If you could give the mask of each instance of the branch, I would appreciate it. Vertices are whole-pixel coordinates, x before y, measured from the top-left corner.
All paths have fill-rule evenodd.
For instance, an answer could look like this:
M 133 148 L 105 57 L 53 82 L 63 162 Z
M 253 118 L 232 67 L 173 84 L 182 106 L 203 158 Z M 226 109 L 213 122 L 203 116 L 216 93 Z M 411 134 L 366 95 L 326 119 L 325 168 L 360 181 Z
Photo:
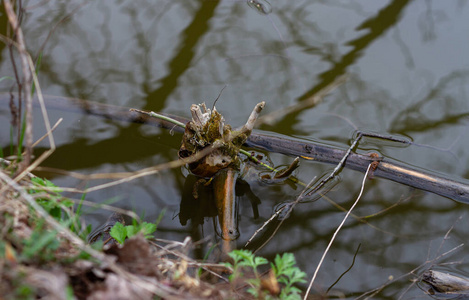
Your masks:
M 380 161 L 371 176 L 387 179 L 415 188 L 423 190 L 464 203 L 469 204 L 469 181 L 457 181 L 408 165 L 396 162 L 386 157 L 375 157 L 351 152 L 343 167 L 364 173 L 371 162 Z M 248 139 L 245 146 L 302 158 L 309 160 L 337 165 L 345 155 L 347 150 L 339 149 L 331 146 L 277 135 L 273 136 L 253 132 Z M 161 120 L 151 116 L 136 112 L 129 112 L 128 108 L 102 104 L 94 102 L 71 98 L 52 96 L 47 96 L 45 100 L 49 108 L 91 114 L 111 119 L 146 124 L 160 127 L 182 133 L 183 129 L 170 122 Z M 9 94 L 2 93 L 0 97 L 0 104 L 8 108 Z M 190 120 L 182 117 L 163 114 L 184 124 Z

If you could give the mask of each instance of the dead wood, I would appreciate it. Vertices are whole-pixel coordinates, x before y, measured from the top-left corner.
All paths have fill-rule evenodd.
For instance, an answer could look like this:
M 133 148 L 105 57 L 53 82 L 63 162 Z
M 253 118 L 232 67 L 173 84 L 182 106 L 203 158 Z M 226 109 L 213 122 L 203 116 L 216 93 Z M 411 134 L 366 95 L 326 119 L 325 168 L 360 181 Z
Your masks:
M 458 275 L 454 275 L 449 273 L 433 270 L 428 270 L 423 273 L 422 277 L 422 281 L 430 285 L 434 291 L 441 293 L 450 294 L 469 294 L 469 278 Z
M 469 182 L 453 180 L 433 172 L 422 170 L 412 166 L 399 163 L 387 157 L 377 157 L 361 154 L 351 153 L 343 167 L 364 173 L 370 162 L 375 162 L 376 169 L 372 172 L 372 176 L 391 180 L 415 188 L 423 190 L 464 203 L 469 203 Z M 347 150 L 334 148 L 328 145 L 295 139 L 289 137 L 273 136 L 252 132 L 245 144 L 246 146 L 292 156 L 298 156 L 308 159 L 337 165 L 344 156 Z M 92 115 L 100 116 L 110 119 L 151 125 L 165 128 L 182 133 L 183 129 L 169 122 L 161 120 L 136 112 L 129 112 L 127 108 L 103 104 L 77 99 L 53 96 L 45 96 L 47 108 L 71 111 L 76 111 Z M 10 94 L 2 93 L 0 97 L 0 104 L 8 108 Z M 186 124 L 188 119 L 176 116 L 164 114 Z

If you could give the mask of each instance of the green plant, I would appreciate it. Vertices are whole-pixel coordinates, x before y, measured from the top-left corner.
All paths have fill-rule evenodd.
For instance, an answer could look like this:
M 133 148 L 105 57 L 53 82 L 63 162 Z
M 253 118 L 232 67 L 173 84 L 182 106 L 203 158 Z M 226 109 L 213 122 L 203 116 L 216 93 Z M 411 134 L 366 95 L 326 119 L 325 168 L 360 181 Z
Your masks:
M 81 209 L 81 205 L 85 195 L 83 195 L 79 204 L 75 212 L 73 212 L 74 201 L 64 197 L 60 194 L 62 190 L 49 180 L 36 177 L 32 177 L 31 182 L 38 187 L 29 189 L 28 193 L 35 196 L 37 203 L 41 205 L 50 215 L 60 223 L 85 240 L 91 229 L 91 225 L 83 228 L 80 217 L 82 212 Z M 43 187 L 53 191 L 53 193 L 49 192 L 43 192 Z
M 59 193 L 63 190 L 60 189 L 54 184 L 51 181 L 37 177 L 33 177 L 31 180 L 34 185 L 39 188 L 33 188 L 28 191 L 29 193 L 36 196 L 36 202 L 42 206 L 48 213 L 58 221 L 61 221 L 62 217 L 62 209 L 67 210 L 72 207 L 74 203 L 68 199 L 64 199 Z M 42 193 L 41 187 L 45 187 L 49 189 L 53 189 L 57 194 L 49 193 Z
M 305 282 L 306 273 L 301 271 L 296 265 L 295 256 L 291 253 L 284 253 L 281 257 L 278 253 L 274 259 L 275 264 L 270 263 L 273 270 L 279 283 L 286 285 L 282 289 L 280 295 L 279 294 L 280 299 L 301 299 L 300 294 L 301 290 L 292 285 L 296 283 L 301 283 Z
M 45 230 L 44 225 L 44 220 L 40 219 L 36 225 L 30 237 L 27 239 L 22 240 L 23 245 L 23 249 L 21 254 L 22 260 L 29 260 L 33 258 L 44 261 L 50 261 L 55 259 L 55 250 L 57 250 L 60 245 L 60 243 L 57 238 L 57 232 Z
M 295 266 L 296 262 L 293 254 L 289 253 L 286 253 L 281 256 L 277 254 L 273 263 L 271 263 L 271 267 L 274 272 L 276 280 L 284 285 L 279 295 L 279 299 L 301 299 L 300 294 L 300 290 L 293 285 L 295 284 L 305 282 L 306 273 L 302 272 L 299 268 Z M 244 267 L 251 268 L 254 274 L 255 278 L 246 281 L 252 286 L 247 291 L 255 297 L 258 298 L 262 292 L 261 281 L 257 268 L 261 265 L 267 264 L 268 261 L 265 258 L 256 256 L 249 250 L 234 250 L 227 254 L 233 259 L 233 263 L 224 263 L 225 266 L 232 268 L 233 272 L 229 277 L 230 282 L 234 282 L 238 278 L 243 277 L 242 268 Z
M 117 222 L 111 229 L 109 233 L 111 236 L 113 238 L 121 244 L 123 244 L 126 238 L 129 238 L 136 235 L 140 233 L 147 239 L 153 238 L 153 234 L 156 230 L 159 223 L 163 217 L 165 213 L 165 209 L 163 209 L 154 223 L 143 222 L 139 225 L 136 220 L 133 220 L 133 224 L 125 226 L 121 223 Z
M 15 298 L 18 299 L 34 299 L 35 289 L 34 287 L 25 283 L 20 283 L 18 287 L 15 289 L 14 294 Z
M 145 238 L 151 238 L 153 233 L 156 231 L 157 226 L 156 222 L 154 223 L 143 222 L 140 224 L 134 223 L 133 225 L 129 225 L 125 226 L 122 223 L 118 222 L 111 228 L 110 233 L 111 237 L 112 237 L 121 244 L 123 244 L 126 238 L 129 238 L 138 234 L 138 233 L 142 233 Z

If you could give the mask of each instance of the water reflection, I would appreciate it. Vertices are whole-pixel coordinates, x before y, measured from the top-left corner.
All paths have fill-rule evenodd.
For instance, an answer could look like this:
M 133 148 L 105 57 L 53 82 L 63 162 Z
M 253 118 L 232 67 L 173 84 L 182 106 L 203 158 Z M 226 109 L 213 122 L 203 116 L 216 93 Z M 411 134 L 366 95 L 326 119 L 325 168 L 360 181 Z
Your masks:
M 197 11 L 193 14 L 193 18 L 191 22 L 180 34 L 180 43 L 172 58 L 168 63 L 169 69 L 167 75 L 158 81 L 159 87 L 154 90 L 147 90 L 146 103 L 142 108 L 145 110 L 156 111 L 160 111 L 166 106 L 165 103 L 168 98 L 174 91 L 178 87 L 178 83 L 182 76 L 192 64 L 195 53 L 195 48 L 205 34 L 210 31 L 210 21 L 220 1 L 200 1 L 200 6 Z
M 233 241 L 238 239 L 240 235 L 238 226 L 239 202 L 241 198 L 246 198 L 250 201 L 252 209 L 252 213 L 255 219 L 259 218 L 259 214 L 258 207 L 261 203 L 260 199 L 253 193 L 248 182 L 235 176 L 231 184 L 235 184 L 234 189 L 227 188 L 227 178 L 227 173 L 230 170 L 221 170 L 212 180 L 208 181 L 194 175 L 190 174 L 186 177 L 180 203 L 179 214 L 179 222 L 185 227 L 190 220 L 192 232 L 196 232 L 199 237 L 199 230 L 203 227 L 206 218 L 212 221 L 214 230 L 220 238 L 226 241 Z M 229 201 L 219 198 L 219 194 L 225 194 L 232 193 Z M 224 247 L 224 252 L 229 252 L 228 248 Z
M 469 77 L 469 71 L 455 71 L 440 79 L 440 81 L 419 100 L 414 102 L 406 108 L 402 109 L 400 114 L 394 119 L 390 125 L 390 131 L 398 133 L 408 132 L 423 132 L 436 129 L 451 124 L 463 123 L 469 117 L 469 113 L 458 99 L 453 98 L 451 95 L 454 89 L 458 89 L 463 91 L 468 92 L 467 81 Z M 445 98 L 445 102 L 440 100 Z
M 313 96 L 320 90 L 335 80 L 342 75 L 346 73 L 348 68 L 354 64 L 362 56 L 364 51 L 368 48 L 370 44 L 379 38 L 388 30 L 398 22 L 403 11 L 407 6 L 411 0 L 394 0 L 387 6 L 383 8 L 374 16 L 365 20 L 362 24 L 358 26 L 357 30 L 367 30 L 367 33 L 344 44 L 352 47 L 352 49 L 337 60 L 332 62 L 332 66 L 325 72 L 318 75 L 320 82 L 307 91 L 297 99 L 303 101 Z M 295 112 L 285 116 L 279 123 L 288 126 L 290 118 L 296 118 L 298 114 L 304 112 Z

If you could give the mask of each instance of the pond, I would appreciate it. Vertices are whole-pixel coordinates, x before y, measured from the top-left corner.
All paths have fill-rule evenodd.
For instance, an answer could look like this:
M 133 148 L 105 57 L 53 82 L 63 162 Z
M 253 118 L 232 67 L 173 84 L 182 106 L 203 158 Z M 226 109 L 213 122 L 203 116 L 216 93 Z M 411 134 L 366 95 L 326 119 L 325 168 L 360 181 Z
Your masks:
M 194 1 L 178 0 L 138 1 L 28 1 L 24 3 L 23 28 L 28 49 L 34 57 L 42 56 L 38 75 L 43 94 L 81 99 L 117 106 L 164 112 L 189 118 L 191 104 L 205 102 L 210 108 L 223 89 L 215 106 L 234 127 L 243 125 L 256 103 L 266 101 L 262 115 L 283 110 L 281 117 L 259 127 L 263 132 L 348 149 L 357 130 L 401 137 L 413 141 L 411 145 L 366 138 L 359 146 L 358 153 L 377 152 L 398 162 L 466 183 L 469 175 L 469 101 L 469 67 L 468 4 L 463 1 L 277 1 Z M 313 290 L 322 294 L 338 280 L 329 293 L 352 299 L 374 289 L 383 287 L 372 299 L 428 298 L 413 281 L 434 263 L 440 269 L 469 273 L 469 267 L 464 261 L 467 245 L 442 257 L 438 257 L 469 240 L 468 205 L 380 178 L 366 180 L 363 196 L 337 236 L 318 274 Z M 51 123 L 64 119 L 53 134 L 58 148 L 41 166 L 86 174 L 136 171 L 177 159 L 182 136 L 165 129 L 104 118 L 63 108 L 49 107 Z M 181 223 L 181 212 L 198 208 L 185 205 L 181 200 L 193 181 L 185 168 L 175 168 L 88 193 L 87 200 L 133 210 L 147 221 L 154 221 L 164 211 L 156 237 L 182 241 L 188 234 L 195 241 L 206 239 L 206 243 L 191 254 L 201 259 L 218 238 L 211 217 L 204 217 L 202 225 L 190 220 Z M 345 214 L 330 203 L 336 203 L 348 209 L 358 196 L 364 174 L 344 168 L 327 197 L 314 202 L 299 204 L 273 237 L 257 254 L 272 260 L 277 253 L 293 252 L 300 268 L 311 278 L 327 245 Z M 297 199 L 302 186 L 287 184 L 264 184 L 255 176 L 248 176 L 238 185 L 239 233 L 235 247 L 240 248 L 271 215 L 278 204 Z M 336 166 L 303 159 L 296 175 L 303 182 L 329 174 Z M 40 172 L 59 186 L 84 189 L 107 181 L 83 180 L 52 172 Z M 286 108 L 304 101 L 345 75 L 345 81 L 334 86 L 316 106 L 287 113 Z M 0 107 L 0 122 L 3 129 L 0 140 L 4 155 L 10 155 L 10 113 L 4 102 Z M 290 164 L 295 157 L 248 148 L 276 166 Z M 8 47 L 0 43 L 0 76 L 14 76 Z M 88 208 L 85 219 L 95 227 L 104 222 L 110 212 Z M 41 112 L 35 109 L 35 139 L 45 134 Z M 274 229 L 270 227 L 250 249 L 254 250 L 268 238 Z M 33 150 L 36 157 L 50 147 L 44 140 Z M 0 82 L 1 92 L 8 92 L 13 83 L 10 79 Z M 6 16 L 1 12 L 0 33 L 6 34 Z M 68 193 L 78 200 L 81 194 Z M 365 222 L 357 217 L 369 216 Z

